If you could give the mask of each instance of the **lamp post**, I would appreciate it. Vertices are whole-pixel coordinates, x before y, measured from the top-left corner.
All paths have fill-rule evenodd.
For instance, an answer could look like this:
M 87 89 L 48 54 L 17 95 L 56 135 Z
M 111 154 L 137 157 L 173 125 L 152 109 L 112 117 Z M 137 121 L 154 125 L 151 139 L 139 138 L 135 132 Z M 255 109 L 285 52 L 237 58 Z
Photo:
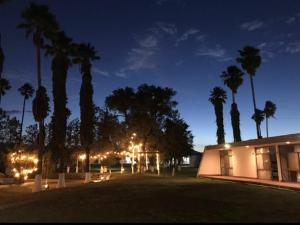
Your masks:
M 141 168 L 140 161 L 140 144 L 138 147 L 138 173 L 142 172 L 141 171 L 141 169 L 140 166 Z
M 132 155 L 131 164 L 132 170 L 132 174 L 134 174 L 134 156 L 135 158 L 134 152 L 134 148 L 132 144 Z
M 148 155 L 146 150 L 145 158 L 146 170 L 147 172 L 148 170 Z
M 156 161 L 157 167 L 158 175 L 160 175 L 160 168 L 159 161 L 160 161 L 159 157 L 159 153 L 156 153 L 157 163 Z
M 76 167 L 76 173 L 78 173 L 78 171 L 79 167 L 78 169 L 79 163 L 79 159 L 78 158 L 79 156 L 77 154 Z

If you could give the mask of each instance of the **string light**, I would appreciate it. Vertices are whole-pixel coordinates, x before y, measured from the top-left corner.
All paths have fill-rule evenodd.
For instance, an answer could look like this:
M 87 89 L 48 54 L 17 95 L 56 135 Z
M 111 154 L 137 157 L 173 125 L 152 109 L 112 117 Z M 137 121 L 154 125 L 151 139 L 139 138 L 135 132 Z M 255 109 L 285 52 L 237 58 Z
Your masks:
M 16 178 L 20 178 L 21 176 L 26 180 L 28 179 L 28 175 L 38 170 L 37 167 L 38 161 L 39 161 L 36 154 L 33 154 L 25 153 L 21 150 L 18 151 L 13 153 L 12 152 L 9 156 L 9 159 L 12 166 L 13 166 L 12 171 L 14 173 L 14 177 Z
M 108 152 L 110 151 L 106 152 L 102 154 L 90 155 L 90 158 L 96 160 L 96 159 L 100 159 L 101 160 L 106 159 L 111 156 L 120 156 L 118 157 L 126 156 L 130 155 L 130 152 L 124 151 L 120 152 L 112 151 Z M 86 158 L 86 154 L 81 154 L 77 157 L 81 160 L 85 160 Z

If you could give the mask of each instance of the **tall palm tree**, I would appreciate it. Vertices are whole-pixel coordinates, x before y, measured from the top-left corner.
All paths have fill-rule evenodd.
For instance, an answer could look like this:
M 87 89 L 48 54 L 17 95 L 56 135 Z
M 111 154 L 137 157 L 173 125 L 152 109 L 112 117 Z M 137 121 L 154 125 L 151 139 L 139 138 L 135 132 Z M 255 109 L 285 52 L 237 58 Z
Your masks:
M 3 50 L 1 46 L 1 33 L 0 36 L 0 104 L 1 106 L 1 101 L 2 95 L 3 97 L 6 93 L 6 91 L 8 91 L 11 87 L 8 80 L 3 78 L 3 74 L 2 76 L 3 71 L 3 67 L 5 59 L 5 56 Z
M 217 143 L 220 144 L 224 144 L 225 142 L 225 136 L 223 118 L 223 104 L 226 102 L 227 96 L 226 92 L 220 87 L 215 87 L 211 92 L 209 100 L 214 106 L 216 119 L 217 129 Z
M 59 154 L 59 174 L 58 187 L 65 187 L 65 178 L 64 174 L 65 166 L 65 144 L 67 124 L 67 113 L 68 109 L 66 107 L 67 102 L 66 85 L 67 75 L 69 67 L 71 62 L 70 58 L 71 50 L 71 39 L 66 36 L 64 32 L 55 32 L 50 35 L 51 41 L 51 45 L 46 45 L 46 54 L 53 56 L 52 65 L 52 69 L 53 99 L 54 103 L 53 122 L 53 138 L 54 148 Z
M 259 127 L 265 118 L 265 112 L 263 110 L 257 109 L 256 110 L 254 114 L 253 114 L 251 118 L 258 123 Z M 260 138 L 262 138 L 261 136 Z
M 19 144 L 21 144 L 22 140 L 22 132 L 23 128 L 24 116 L 26 104 L 26 100 L 27 100 L 33 96 L 34 90 L 30 83 L 25 83 L 25 84 L 21 86 L 18 90 L 23 97 L 24 95 L 23 104 L 22 115 L 21 126 L 19 140 Z
M 48 99 L 46 88 L 42 86 L 41 67 L 41 49 L 44 48 L 44 38 L 48 35 L 58 30 L 59 28 L 55 18 L 49 11 L 48 7 L 44 5 L 38 5 L 32 2 L 29 7 L 22 12 L 22 18 L 24 19 L 24 23 L 19 24 L 17 28 L 24 29 L 26 33 L 26 37 L 32 35 L 33 43 L 36 48 L 37 82 L 37 87 L 36 95 L 33 101 L 33 114 L 35 119 L 39 124 L 39 135 L 38 170 L 35 179 L 34 192 L 40 191 L 42 187 L 41 181 L 42 167 L 42 160 L 44 149 L 44 129 L 44 119 L 48 116 L 49 108 L 49 97 Z
M 269 137 L 268 124 L 268 120 L 270 117 L 274 117 L 275 114 L 277 109 L 276 104 L 275 104 L 271 101 L 266 101 L 265 104 L 264 112 L 266 120 L 266 127 L 267 137 Z
M 93 132 L 93 128 L 95 115 L 93 99 L 93 91 L 91 71 L 92 61 L 100 59 L 94 47 L 89 44 L 82 43 L 73 45 L 75 50 L 74 58 L 73 62 L 80 65 L 80 70 L 82 74 L 82 82 L 80 92 L 80 114 L 81 119 L 80 128 L 80 137 L 82 146 L 86 149 L 86 166 L 85 171 L 86 173 L 85 178 L 85 182 L 90 182 L 91 178 L 89 167 L 90 147 L 93 142 L 94 133 Z
M 235 96 L 239 87 L 242 85 L 243 81 L 243 77 L 244 73 L 236 66 L 229 66 L 226 71 L 223 71 L 221 78 L 223 79 L 224 83 L 232 92 L 232 96 L 231 115 L 231 120 L 233 131 L 234 142 L 238 142 L 241 141 L 240 126 L 240 114 L 235 100 Z
M 237 62 L 241 64 L 242 68 L 247 72 L 250 77 L 251 86 L 253 103 L 254 111 L 254 113 L 259 112 L 255 110 L 258 108 L 256 106 L 256 102 L 254 84 L 253 78 L 255 75 L 257 70 L 261 64 L 261 61 L 260 50 L 254 47 L 250 46 L 246 46 L 241 50 L 239 50 L 240 57 L 237 58 Z M 257 137 L 261 139 L 261 130 L 259 125 L 259 121 L 255 121 L 256 123 Z M 258 114 L 255 118 L 259 118 Z

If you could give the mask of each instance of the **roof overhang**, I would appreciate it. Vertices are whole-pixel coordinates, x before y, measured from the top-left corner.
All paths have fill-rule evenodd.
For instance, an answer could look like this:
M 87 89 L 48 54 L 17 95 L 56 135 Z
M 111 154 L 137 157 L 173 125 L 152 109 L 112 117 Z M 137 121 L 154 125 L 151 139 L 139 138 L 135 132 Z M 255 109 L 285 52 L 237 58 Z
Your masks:
M 253 139 L 239 142 L 222 144 L 220 145 L 211 145 L 205 146 L 205 150 L 215 150 L 228 149 L 238 147 L 248 147 L 265 146 L 269 145 L 294 144 L 300 144 L 300 133 L 294 133 L 296 134 L 291 134 L 266 138 L 257 139 Z

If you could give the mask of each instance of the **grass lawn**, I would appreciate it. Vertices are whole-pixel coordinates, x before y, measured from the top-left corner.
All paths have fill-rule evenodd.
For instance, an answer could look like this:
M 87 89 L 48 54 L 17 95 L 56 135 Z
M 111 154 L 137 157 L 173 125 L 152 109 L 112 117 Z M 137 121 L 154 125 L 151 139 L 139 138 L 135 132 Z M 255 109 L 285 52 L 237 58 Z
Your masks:
M 0 201 L 0 218 L 0 222 L 300 222 L 300 192 L 236 183 L 197 178 L 183 175 L 174 178 L 163 176 L 159 177 L 151 175 L 145 176 L 115 175 L 112 180 L 102 183 L 95 183 L 62 189 L 57 189 L 34 194 L 29 192 L 23 194 L 15 188 L 9 191 L 0 189 L 0 199 L 10 195 L 10 202 Z M 1 208 L 12 201 L 19 204 L 5 208 Z

